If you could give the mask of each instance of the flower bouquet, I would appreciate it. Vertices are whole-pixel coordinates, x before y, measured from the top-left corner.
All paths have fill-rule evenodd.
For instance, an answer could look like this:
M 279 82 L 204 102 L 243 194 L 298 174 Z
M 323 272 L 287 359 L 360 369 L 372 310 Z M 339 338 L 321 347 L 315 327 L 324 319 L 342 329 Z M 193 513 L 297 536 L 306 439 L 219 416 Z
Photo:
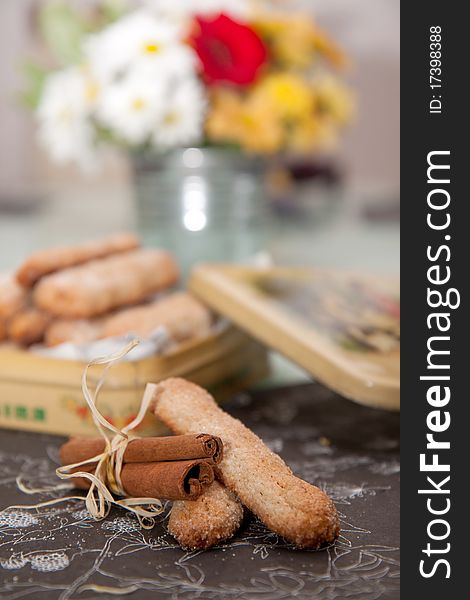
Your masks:
M 352 109 L 351 95 L 335 73 L 347 63 L 345 57 L 321 29 L 305 14 L 291 11 L 286 13 L 264 3 L 245 0 L 149 0 L 137 3 L 123 0 L 99 0 L 86 10 L 74 11 L 71 4 L 57 1 L 45 5 L 39 16 L 41 30 L 54 56 L 52 69 L 30 63 L 26 70 L 29 82 L 25 97 L 37 119 L 39 140 L 55 162 L 62 163 L 76 162 L 86 169 L 97 165 L 101 148 L 110 145 L 133 151 L 161 151 L 190 146 L 230 146 L 254 154 L 316 151 L 331 147 L 343 125 L 350 120 Z

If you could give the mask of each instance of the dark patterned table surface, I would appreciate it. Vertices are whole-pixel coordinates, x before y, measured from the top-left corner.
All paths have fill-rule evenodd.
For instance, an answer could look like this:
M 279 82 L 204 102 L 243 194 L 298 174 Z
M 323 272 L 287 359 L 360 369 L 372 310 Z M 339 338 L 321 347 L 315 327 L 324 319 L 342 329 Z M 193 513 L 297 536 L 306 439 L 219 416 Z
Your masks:
M 348 599 L 352 600 L 397 599 L 399 595 L 399 419 L 397 414 L 368 409 L 343 399 L 315 383 L 238 396 L 225 405 L 226 409 L 247 424 L 303 478 L 325 489 L 333 498 L 341 515 L 342 534 L 334 546 L 318 551 L 300 551 L 294 549 L 248 514 L 236 538 L 207 552 L 184 552 L 166 531 L 163 515 L 152 531 L 141 531 L 134 517 L 123 511 L 114 510 L 106 521 L 91 521 L 81 501 L 70 501 L 39 509 L 8 509 L 0 512 L 0 598 L 10 600 L 22 598 L 44 600 L 115 598 L 117 592 L 130 599 L 219 600 Z M 58 496 L 58 492 L 29 496 L 17 490 L 15 479 L 19 473 L 28 486 L 41 487 L 54 484 L 58 450 L 62 437 L 0 430 L 0 510 L 15 504 L 30 504 Z

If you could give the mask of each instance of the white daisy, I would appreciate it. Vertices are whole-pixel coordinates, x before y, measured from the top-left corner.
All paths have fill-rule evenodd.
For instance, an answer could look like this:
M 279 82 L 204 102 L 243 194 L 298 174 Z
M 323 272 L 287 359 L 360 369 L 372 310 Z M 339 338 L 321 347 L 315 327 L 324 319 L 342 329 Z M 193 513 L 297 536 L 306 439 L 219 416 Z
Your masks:
M 166 86 L 166 80 L 147 76 L 147 72 L 137 71 L 107 86 L 103 91 L 97 110 L 97 120 L 119 138 L 133 145 L 143 144 L 148 140 L 155 128 L 156 124 L 163 113 L 165 100 Z
M 38 122 L 38 137 L 40 142 L 49 153 L 52 159 L 58 163 L 78 162 L 85 169 L 90 169 L 94 165 L 95 153 L 92 127 L 90 121 L 90 114 L 93 109 L 98 91 L 82 67 L 70 67 L 48 76 L 36 114 Z
M 148 67 L 156 67 L 160 70 L 166 70 L 170 67 L 180 72 L 191 72 L 194 68 L 194 53 L 182 44 L 183 30 L 174 22 L 157 18 L 148 12 L 141 10 L 134 12 L 112 24 L 99 33 L 89 36 L 84 48 L 87 59 L 92 67 L 94 75 L 101 81 L 107 82 L 124 75 L 128 69 L 138 62 L 139 68 Z
M 160 148 L 169 148 L 194 144 L 201 141 L 206 107 L 206 100 L 202 86 L 196 78 L 177 81 L 171 89 L 153 136 L 153 143 Z

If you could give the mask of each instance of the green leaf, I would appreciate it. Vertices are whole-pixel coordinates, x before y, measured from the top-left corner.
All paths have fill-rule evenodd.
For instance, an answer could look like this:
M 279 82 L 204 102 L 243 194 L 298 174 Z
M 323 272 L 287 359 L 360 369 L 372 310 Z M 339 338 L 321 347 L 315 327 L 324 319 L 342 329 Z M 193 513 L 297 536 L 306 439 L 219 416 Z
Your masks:
M 83 38 L 86 32 L 86 27 L 78 14 L 69 6 L 63 2 L 55 0 L 47 3 L 41 11 L 39 17 L 39 26 L 41 33 L 54 56 L 61 64 L 73 64 L 79 62 L 81 58 L 81 47 Z
M 31 62 L 26 62 L 22 67 L 23 76 L 26 83 L 25 88 L 20 95 L 20 98 L 24 106 L 32 110 L 34 110 L 38 105 L 42 94 L 44 83 L 48 73 L 44 67 Z

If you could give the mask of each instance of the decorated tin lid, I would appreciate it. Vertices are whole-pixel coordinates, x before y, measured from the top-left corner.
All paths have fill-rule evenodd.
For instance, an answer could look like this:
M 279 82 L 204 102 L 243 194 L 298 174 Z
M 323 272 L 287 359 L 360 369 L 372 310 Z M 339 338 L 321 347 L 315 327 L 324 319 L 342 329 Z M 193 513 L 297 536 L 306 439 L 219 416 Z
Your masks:
M 193 271 L 189 285 L 191 290 L 216 311 L 225 316 L 270 347 L 277 350 L 305 369 L 316 379 L 342 395 L 364 404 L 390 409 L 399 409 L 399 376 L 400 348 L 399 291 L 398 282 L 364 274 L 299 267 L 278 267 L 260 268 L 230 265 L 207 264 L 197 266 Z

